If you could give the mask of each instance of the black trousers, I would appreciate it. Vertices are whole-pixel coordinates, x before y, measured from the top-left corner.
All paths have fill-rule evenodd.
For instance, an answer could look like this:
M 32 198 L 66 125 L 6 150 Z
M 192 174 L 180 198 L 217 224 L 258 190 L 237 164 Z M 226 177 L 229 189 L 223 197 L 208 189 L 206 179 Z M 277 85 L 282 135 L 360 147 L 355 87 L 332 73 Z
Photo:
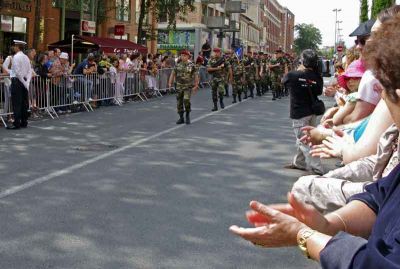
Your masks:
M 11 89 L 11 97 L 14 116 L 14 126 L 16 127 L 27 126 L 28 122 L 28 112 L 29 106 L 28 91 L 24 86 L 19 80 L 18 78 L 12 78 Z

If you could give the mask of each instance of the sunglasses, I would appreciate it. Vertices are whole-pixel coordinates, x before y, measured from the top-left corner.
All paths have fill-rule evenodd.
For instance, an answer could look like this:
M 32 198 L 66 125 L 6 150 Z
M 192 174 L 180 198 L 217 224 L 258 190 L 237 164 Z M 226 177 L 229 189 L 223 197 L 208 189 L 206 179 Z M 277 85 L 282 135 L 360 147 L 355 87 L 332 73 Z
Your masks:
M 355 44 L 358 45 L 360 45 L 365 46 L 366 42 L 366 39 L 357 39 L 356 41 L 355 39 Z

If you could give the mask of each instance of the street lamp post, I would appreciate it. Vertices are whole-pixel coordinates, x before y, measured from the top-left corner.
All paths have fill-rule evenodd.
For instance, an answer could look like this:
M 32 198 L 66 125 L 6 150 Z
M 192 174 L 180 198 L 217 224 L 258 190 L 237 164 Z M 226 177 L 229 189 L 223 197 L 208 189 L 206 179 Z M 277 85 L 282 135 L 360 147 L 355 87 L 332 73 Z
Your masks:
M 338 24 L 338 13 L 342 11 L 343 10 L 339 9 L 335 8 L 334 10 L 333 8 L 333 12 L 335 12 L 335 36 L 334 51 L 336 55 L 337 51 L 336 44 L 337 42 L 337 32 L 338 26 L 337 28 Z

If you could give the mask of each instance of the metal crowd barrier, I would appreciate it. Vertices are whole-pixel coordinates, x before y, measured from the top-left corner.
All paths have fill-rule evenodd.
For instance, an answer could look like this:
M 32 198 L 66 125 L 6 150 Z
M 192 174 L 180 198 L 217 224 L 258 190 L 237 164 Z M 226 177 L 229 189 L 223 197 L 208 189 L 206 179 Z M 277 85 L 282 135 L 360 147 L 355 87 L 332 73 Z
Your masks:
M 174 92 L 176 89 L 168 87 L 168 81 L 173 69 L 171 68 L 159 69 L 155 76 L 143 71 L 133 72 L 121 72 L 115 73 L 107 72 L 103 74 L 96 73 L 88 75 L 72 75 L 50 78 L 44 78 L 37 76 L 33 77 L 30 86 L 29 95 L 30 111 L 34 113 L 40 111 L 46 113 L 53 119 L 59 117 L 59 113 L 70 110 L 72 106 L 81 106 L 87 111 L 92 111 L 97 102 L 102 101 L 122 105 L 125 100 L 137 96 L 141 101 L 145 101 L 152 97 L 161 97 L 165 94 Z M 10 89 L 11 81 L 8 76 L 0 76 L 0 121 L 7 127 L 7 119 L 13 114 L 12 109 Z M 210 86 L 210 81 L 211 77 L 206 71 L 206 67 L 200 67 L 200 82 L 201 86 Z

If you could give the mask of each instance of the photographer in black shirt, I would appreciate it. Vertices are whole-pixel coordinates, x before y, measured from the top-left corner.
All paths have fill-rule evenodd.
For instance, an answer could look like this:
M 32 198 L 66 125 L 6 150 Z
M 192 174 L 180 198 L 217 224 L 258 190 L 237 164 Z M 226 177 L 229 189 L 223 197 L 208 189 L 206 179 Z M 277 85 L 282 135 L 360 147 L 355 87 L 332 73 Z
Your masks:
M 321 75 L 318 71 L 319 61 L 318 56 L 315 51 L 309 49 L 302 52 L 301 57 L 301 64 L 297 70 L 287 73 L 283 80 L 283 82 L 289 90 L 290 96 L 290 118 L 292 119 L 294 132 L 297 140 L 296 142 L 297 152 L 291 164 L 285 166 L 285 168 L 294 169 L 307 170 L 317 174 L 323 174 L 323 169 L 320 159 L 312 157 L 309 153 L 310 147 L 300 141 L 302 134 L 301 128 L 305 126 L 316 126 L 317 111 L 315 111 L 315 103 L 318 99 L 318 96 L 322 94 L 323 90 L 323 80 Z

